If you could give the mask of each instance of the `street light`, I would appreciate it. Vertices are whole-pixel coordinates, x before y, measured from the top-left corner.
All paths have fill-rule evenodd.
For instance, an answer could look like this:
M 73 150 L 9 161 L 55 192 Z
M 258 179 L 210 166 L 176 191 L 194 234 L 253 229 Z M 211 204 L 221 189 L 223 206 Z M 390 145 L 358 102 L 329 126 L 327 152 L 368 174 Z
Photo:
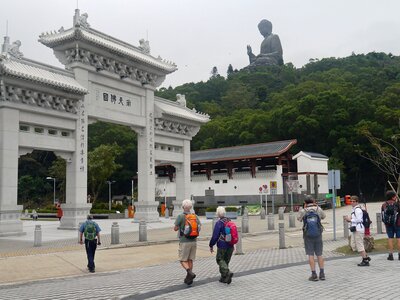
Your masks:
M 46 180 L 53 180 L 53 204 L 55 204 L 56 190 L 56 178 L 50 177 L 46 177 Z
M 106 181 L 106 182 L 109 186 L 109 211 L 111 211 L 111 186 L 114 182 L 115 184 L 115 181 Z

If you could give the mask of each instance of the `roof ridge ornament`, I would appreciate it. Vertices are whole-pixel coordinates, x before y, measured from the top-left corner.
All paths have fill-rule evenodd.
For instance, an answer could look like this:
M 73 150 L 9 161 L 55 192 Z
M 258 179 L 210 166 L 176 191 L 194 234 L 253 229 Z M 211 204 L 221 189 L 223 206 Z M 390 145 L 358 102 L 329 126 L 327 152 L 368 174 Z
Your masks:
M 139 49 L 143 51 L 141 52 L 147 53 L 145 54 L 150 54 L 150 48 L 149 41 L 144 39 L 145 38 L 143 38 L 139 40 L 139 45 L 140 43 Z
M 15 58 L 20 59 L 23 57 L 23 53 L 20 51 L 21 41 L 19 40 L 14 41 L 11 45 L 9 36 L 5 36 L 4 38 L 4 42 L 2 46 L 2 54 L 7 54 Z
M 82 13 L 84 14 L 80 15 L 80 11 L 79 9 L 75 9 L 75 14 L 73 20 L 73 26 L 76 27 L 81 27 L 87 29 L 91 28 L 90 27 L 90 25 L 87 21 L 88 17 L 88 14 L 86 13 Z

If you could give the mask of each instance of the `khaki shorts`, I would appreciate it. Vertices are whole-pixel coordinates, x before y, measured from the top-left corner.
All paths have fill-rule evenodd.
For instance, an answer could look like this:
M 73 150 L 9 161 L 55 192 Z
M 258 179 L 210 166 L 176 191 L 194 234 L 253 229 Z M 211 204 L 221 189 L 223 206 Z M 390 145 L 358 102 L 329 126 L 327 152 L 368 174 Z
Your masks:
M 179 244 L 179 248 L 178 252 L 179 260 L 182 261 L 194 260 L 196 256 L 197 242 L 195 241 L 193 242 L 180 242 Z
M 360 252 L 365 251 L 364 246 L 364 234 L 360 232 L 356 231 L 357 232 L 353 232 L 351 236 L 351 247 L 353 251 L 357 251 Z

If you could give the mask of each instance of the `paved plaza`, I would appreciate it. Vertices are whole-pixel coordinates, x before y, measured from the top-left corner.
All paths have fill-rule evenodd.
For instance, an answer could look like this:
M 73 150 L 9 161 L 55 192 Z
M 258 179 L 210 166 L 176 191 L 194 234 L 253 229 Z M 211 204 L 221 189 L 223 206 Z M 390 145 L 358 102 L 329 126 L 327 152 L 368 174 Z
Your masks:
M 77 233 L 53 230 L 72 236 L 64 240 L 49 236 L 42 247 L 27 247 L 20 253 L 16 248 L 23 242 L 30 244 L 28 234 L 24 237 L 1 238 L 2 243 L 8 243 L 8 250 L 0 254 L 0 299 L 188 299 L 220 298 L 241 299 L 248 297 L 255 299 L 301 299 L 315 294 L 320 299 L 395 299 L 397 294 L 384 285 L 399 272 L 400 261 L 386 261 L 386 254 L 373 254 L 370 268 L 359 269 L 356 265 L 360 260 L 357 255 L 349 257 L 343 256 L 333 250 L 347 243 L 338 222 L 337 241 L 332 241 L 332 210 L 327 210 L 328 218 L 323 222 L 326 229 L 324 236 L 324 255 L 327 259 L 325 268 L 327 281 L 308 282 L 309 268 L 302 244 L 302 237 L 300 223 L 296 223 L 296 228 L 286 229 L 286 249 L 279 249 L 277 230 L 268 233 L 265 229 L 266 221 L 256 216 L 250 218 L 250 233 L 243 236 L 243 255 L 234 255 L 230 267 L 235 274 L 232 284 L 228 286 L 218 282 L 219 274 L 214 255 L 208 252 L 208 237 L 211 232 L 211 220 L 203 220 L 204 226 L 203 239 L 198 242 L 198 258 L 195 264 L 196 280 L 191 288 L 183 284 L 184 271 L 177 261 L 177 244 L 175 234 L 171 229 L 172 220 L 164 220 L 159 223 L 149 224 L 149 232 L 150 242 L 146 244 L 135 242 L 112 246 L 100 247 L 96 254 L 96 274 L 87 273 L 85 252 L 82 246 L 76 245 Z M 360 297 L 354 294 L 355 285 L 363 290 L 371 289 Z M 337 209 L 337 217 L 349 212 L 351 207 Z M 373 204 L 369 208 L 372 217 L 379 208 L 379 204 Z M 127 226 L 138 226 L 129 220 L 119 221 Z M 121 225 L 121 232 L 131 236 L 134 232 L 124 230 L 125 225 Z M 111 225 L 111 221 L 101 221 L 103 226 Z M 104 237 L 108 237 L 109 231 L 104 229 Z M 384 235 L 375 235 L 376 239 Z M 26 225 L 31 226 L 31 220 Z M 58 246 L 53 248 L 47 245 Z

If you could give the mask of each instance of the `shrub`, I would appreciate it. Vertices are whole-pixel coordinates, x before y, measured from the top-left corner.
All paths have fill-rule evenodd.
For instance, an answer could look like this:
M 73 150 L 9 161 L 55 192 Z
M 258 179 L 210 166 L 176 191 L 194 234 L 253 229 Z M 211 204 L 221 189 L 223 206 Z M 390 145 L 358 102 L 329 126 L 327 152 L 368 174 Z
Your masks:
M 213 206 L 208 207 L 206 208 L 206 212 L 216 212 L 216 208 L 218 207 Z
M 229 206 L 227 207 L 225 207 L 226 212 L 237 212 L 238 210 L 238 208 L 237 207 Z

